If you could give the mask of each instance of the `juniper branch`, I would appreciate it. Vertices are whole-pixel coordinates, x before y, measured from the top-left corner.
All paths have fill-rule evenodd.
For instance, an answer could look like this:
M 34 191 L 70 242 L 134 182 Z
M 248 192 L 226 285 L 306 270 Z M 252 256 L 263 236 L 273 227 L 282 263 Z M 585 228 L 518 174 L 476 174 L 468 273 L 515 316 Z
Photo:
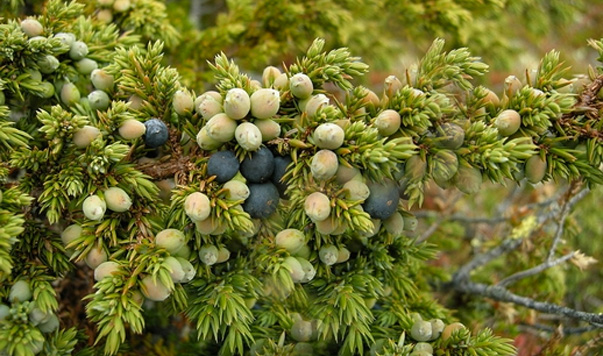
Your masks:
M 505 287 L 521 279 L 529 277 L 537 274 L 549 268 L 553 267 L 562 263 L 570 259 L 574 256 L 576 252 L 574 251 L 554 260 L 549 260 L 536 266 L 532 268 L 521 271 L 509 276 L 497 283 L 498 286 Z

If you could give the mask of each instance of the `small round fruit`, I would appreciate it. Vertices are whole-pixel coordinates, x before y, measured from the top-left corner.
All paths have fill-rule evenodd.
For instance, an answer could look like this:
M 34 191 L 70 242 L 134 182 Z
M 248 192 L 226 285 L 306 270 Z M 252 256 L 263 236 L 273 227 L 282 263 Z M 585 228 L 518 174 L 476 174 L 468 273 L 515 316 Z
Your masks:
M 218 258 L 216 263 L 222 263 L 228 261 L 230 257 L 230 252 L 227 248 L 223 247 L 220 247 L 218 251 Z
M 423 160 L 420 155 L 414 155 L 406 160 L 404 167 L 405 169 L 404 175 L 408 178 L 413 181 L 419 180 L 423 178 L 426 172 L 427 165 L 426 161 Z
M 58 329 L 59 327 L 59 321 L 58 317 L 54 314 L 50 314 L 47 320 L 37 326 L 39 330 L 43 333 L 51 333 Z
M 404 231 L 413 232 L 415 231 L 418 225 L 418 221 L 416 217 L 413 215 L 407 214 L 409 215 L 404 214 L 406 215 L 403 215 L 404 223 Z
M 462 127 L 457 124 L 450 122 L 448 122 L 441 125 L 437 130 L 437 134 L 438 138 L 436 144 L 438 147 L 453 150 L 457 149 L 461 147 L 464 141 L 465 136 L 465 132 Z
M 287 267 L 294 283 L 300 283 L 304 280 L 305 272 L 301 264 L 296 257 L 289 256 L 284 259 L 283 265 Z
M 263 88 L 256 91 L 252 94 L 250 98 L 251 112 L 252 116 L 259 119 L 265 119 L 270 118 L 277 114 L 279 109 L 280 101 L 280 94 L 277 90 L 271 89 L 267 89 Z
M 193 222 L 197 222 L 202 221 L 208 218 L 211 212 L 211 204 L 209 198 L 203 193 L 199 192 L 195 192 L 188 195 L 184 202 L 184 210 L 186 214 Z
M 101 199 L 98 195 L 91 195 L 84 200 L 82 207 L 83 212 L 86 217 L 91 220 L 97 221 L 103 218 L 106 211 L 106 205 L 105 201 Z
M 145 145 L 150 148 L 156 148 L 161 146 L 166 143 L 169 137 L 169 132 L 168 128 L 165 123 L 158 119 L 155 118 L 148 120 L 144 123 L 146 130 L 144 136 Z
M 510 136 L 517 132 L 521 125 L 521 118 L 518 112 L 514 110 L 509 109 L 501 112 L 495 119 L 494 124 L 497 129 L 502 136 Z
M 380 113 L 375 120 L 375 124 L 381 136 L 388 136 L 392 135 L 397 132 L 401 125 L 401 118 L 399 113 L 395 110 L 387 109 Z
M 267 218 L 275 212 L 277 208 L 279 200 L 279 194 L 277 188 L 271 183 L 265 183 L 261 184 L 250 184 L 249 186 L 250 194 L 243 204 L 243 209 L 253 218 Z
M 250 194 L 249 187 L 244 183 L 238 180 L 230 180 L 223 185 L 223 188 L 227 190 L 226 199 L 235 201 L 238 200 L 244 200 L 248 198 Z
M 458 171 L 458 158 L 455 153 L 449 150 L 439 150 L 433 157 L 433 167 L 432 174 L 433 178 L 438 184 L 449 181 Z
M 14 303 L 15 302 L 24 302 L 30 300 L 32 297 L 32 293 L 31 288 L 28 282 L 24 280 L 17 280 L 13 285 L 10 290 L 9 295 L 9 301 Z
M 11 308 L 7 305 L 0 303 L 0 321 L 6 320 L 11 314 L 10 311 Z
M 314 221 L 322 221 L 326 219 L 330 214 L 331 210 L 331 204 L 329 198 L 324 194 L 320 192 L 315 192 L 306 197 L 304 204 L 304 209 L 307 216 Z
M 259 119 L 254 121 L 254 125 L 256 125 L 260 131 L 262 136 L 262 142 L 266 142 L 272 140 L 280 136 L 281 130 L 281 126 L 276 121 L 269 119 Z
M 444 322 L 440 319 L 433 319 L 429 321 L 431 323 L 432 327 L 432 336 L 431 340 L 434 340 L 438 338 L 442 333 L 445 327 L 445 326 Z
M 326 265 L 331 266 L 329 265 L 333 265 L 338 262 L 337 261 L 339 256 L 339 250 L 336 246 L 332 245 L 325 245 L 320 248 L 319 253 L 319 257 L 321 261 L 322 262 Z
M 181 280 L 180 283 L 187 283 L 191 281 L 195 276 L 196 274 L 196 270 L 192 264 L 186 259 L 180 257 L 176 257 L 177 261 L 178 260 L 182 267 L 183 273 L 184 271 L 184 276 Z
M 208 161 L 207 168 L 207 174 L 210 176 L 216 176 L 216 181 L 219 183 L 224 183 L 232 179 L 236 175 L 239 170 L 240 165 L 239 161 L 233 152 L 228 150 L 222 150 L 224 151 L 219 151 L 211 155 Z
M 65 246 L 81 236 L 82 230 L 81 226 L 77 224 L 75 224 L 68 226 L 61 234 L 61 238 L 62 242 Z
M 119 271 L 119 264 L 115 262 L 111 261 L 107 261 L 100 263 L 94 270 L 94 277 L 95 281 L 100 281 L 104 278 L 115 274 Z
M 167 286 L 165 286 L 158 278 L 154 281 L 152 276 L 148 275 L 142 279 L 141 284 L 141 290 L 145 297 L 150 300 L 155 301 L 162 301 L 168 298 L 171 293 Z
M 49 310 L 49 312 L 44 312 L 39 308 L 36 305 L 29 313 L 29 319 L 32 324 L 36 326 L 49 320 L 51 315 L 52 315 Z M 2 319 L 0 315 L 0 320 Z
M 355 200 L 360 200 L 365 201 L 370 195 L 370 190 L 367 184 L 363 183 L 362 181 L 356 180 L 350 180 L 343 185 L 343 189 L 347 190 L 345 197 L 350 200 L 357 201 Z
M 392 98 L 402 87 L 403 86 L 401 82 L 396 76 L 392 75 L 390 75 L 384 80 L 385 92 L 386 95 L 390 98 Z
M 278 90 L 283 91 L 287 90 L 289 87 L 289 78 L 288 78 L 286 73 L 282 73 L 276 77 L 273 84 L 273 87 Z
M 75 66 L 78 72 L 85 75 L 91 74 L 95 69 L 98 69 L 98 63 L 95 61 L 89 58 L 83 58 L 75 63 Z
M 131 8 L 131 4 L 130 0 L 115 0 L 113 4 L 113 9 L 117 12 L 124 12 Z
M 472 194 L 477 192 L 480 190 L 482 182 L 482 176 L 481 171 L 477 168 L 460 165 L 457 172 L 452 179 L 453 184 L 461 191 L 466 194 Z
M 203 235 L 208 235 L 212 234 L 219 229 L 219 222 L 218 222 L 214 219 L 210 217 L 204 220 L 195 222 L 195 227 L 197 231 Z
M 281 72 L 277 67 L 271 66 L 267 66 L 269 67 L 264 68 L 262 75 L 262 85 L 265 87 L 271 87 L 276 79 L 280 74 L 281 76 Z
M 235 138 L 238 144 L 243 148 L 248 151 L 254 151 L 258 150 L 261 145 L 262 141 L 262 134 L 260 130 L 257 126 L 250 122 L 243 122 L 236 127 L 235 134 Z
M 104 195 L 106 204 L 109 209 L 115 212 L 124 212 L 129 210 L 132 204 L 132 201 L 129 195 L 122 189 L 118 187 L 111 187 L 104 191 Z
M 72 43 L 69 53 L 70 58 L 77 61 L 82 59 L 86 57 L 89 51 L 87 44 L 81 41 L 76 41 Z
M 217 247 L 213 245 L 205 245 L 199 249 L 199 257 L 202 262 L 206 265 L 210 266 L 216 264 L 218 260 L 219 256 L 219 251 Z
M 107 253 L 103 247 L 99 245 L 97 245 L 89 251 L 84 260 L 85 262 L 90 268 L 95 269 L 101 264 L 106 261 L 108 257 Z
M 313 138 L 314 142 L 319 148 L 323 149 L 327 149 L 334 150 L 342 146 L 345 138 L 345 133 L 343 129 L 336 124 L 332 123 L 323 123 L 314 129 Z
M 174 254 L 184 246 L 186 240 L 183 232 L 179 230 L 175 229 L 164 229 L 157 234 L 155 238 L 156 247 L 165 248 L 170 254 Z
M 194 104 L 193 99 L 190 94 L 185 91 L 181 90 L 177 90 L 173 95 L 172 102 L 174 110 L 178 115 L 183 116 L 192 112 Z
M 223 143 L 214 139 L 209 136 L 207 132 L 207 128 L 204 126 L 199 132 L 196 137 L 197 144 L 201 147 L 201 149 L 210 151 L 219 148 Z
M 524 168 L 525 176 L 530 183 L 534 184 L 538 183 L 543 180 L 546 174 L 548 166 L 546 159 L 542 159 L 539 154 L 538 154 L 531 157 L 526 160 Z
M 305 244 L 305 236 L 303 232 L 297 229 L 290 228 L 280 231 L 275 237 L 276 246 L 281 248 L 285 248 L 289 253 L 294 254 L 302 248 Z
M 504 86 L 505 94 L 509 97 L 513 97 L 518 90 L 522 88 L 522 84 L 520 80 L 515 76 L 511 75 L 506 78 L 504 82 Z
M 306 342 L 311 340 L 312 332 L 312 324 L 310 321 L 306 321 L 302 319 L 298 319 L 300 320 L 295 321 L 291 328 L 290 332 L 293 339 L 299 342 Z
M 213 91 L 208 91 L 197 97 L 194 103 L 195 108 L 198 113 L 205 119 L 209 119 L 218 114 L 222 112 L 222 99 L 221 95 L 217 92 Z
M 101 90 L 95 90 L 90 93 L 87 98 L 88 98 L 89 104 L 92 110 L 105 110 L 109 107 L 110 101 L 110 99 L 107 93 Z
M 454 332 L 463 329 L 465 329 L 465 327 L 462 323 L 456 322 L 446 325 L 442 332 L 441 336 L 444 341 L 448 340 Z
M 411 336 L 414 340 L 424 342 L 430 340 L 432 336 L 432 330 L 431 323 L 427 321 L 419 320 L 413 324 L 410 332 Z
M 21 21 L 20 25 L 23 32 L 29 37 L 41 36 L 44 30 L 43 27 L 40 22 L 34 19 L 25 19 Z
M 106 24 L 110 24 L 113 20 L 113 12 L 109 9 L 100 9 L 96 14 L 96 18 L 101 22 Z
M 365 201 L 363 205 L 364 210 L 374 219 L 378 219 L 385 220 L 396 212 L 398 206 L 399 194 L 398 186 L 392 181 L 387 180 L 382 183 L 373 183 L 369 184 L 370 195 Z
M 336 222 L 332 216 L 322 221 L 319 221 L 315 222 L 315 227 L 317 232 L 321 234 L 328 235 L 334 232 L 338 226 L 338 222 Z
M 284 194 L 287 188 L 287 182 L 283 181 L 282 177 L 283 178 L 287 171 L 287 167 L 293 162 L 290 156 L 274 156 L 274 170 L 270 180 L 274 183 L 282 197 L 284 197 Z
M 39 95 L 43 98 L 48 99 L 52 97 L 55 93 L 55 88 L 53 84 L 49 82 L 45 81 L 44 81 L 39 84 L 40 88 L 40 91 Z
M 275 165 L 275 161 L 274 156 L 268 147 L 263 147 L 249 155 L 241 162 L 240 167 L 241 174 L 251 183 L 263 183 L 269 181 L 274 173 Z
M 73 136 L 73 142 L 77 147 L 81 148 L 85 148 L 101 134 L 99 129 L 95 127 L 89 125 L 85 125 L 80 129 L 75 132 Z
M 129 97 L 128 102 L 130 109 L 134 110 L 138 110 L 142 108 L 144 104 L 145 101 L 139 96 L 135 94 L 134 94 Z
M 234 120 L 239 120 L 243 118 L 248 114 L 250 110 L 251 104 L 250 98 L 248 94 L 245 90 L 238 88 L 234 88 L 229 90 L 226 94 L 223 104 L 224 113 Z
M 329 99 L 326 95 L 322 94 L 318 94 L 309 98 L 303 110 L 306 114 L 310 117 L 314 116 L 318 110 L 328 105 L 329 105 L 330 100 Z
M 346 247 L 342 247 L 338 249 L 338 257 L 336 263 L 342 263 L 348 261 L 351 255 L 351 252 Z
M 310 78 L 306 74 L 302 73 L 297 73 L 290 78 L 289 83 L 290 90 L 293 96 L 299 99 L 304 99 L 309 98 L 312 93 L 314 89 L 313 84 Z
M 61 101 L 65 104 L 69 106 L 71 106 L 79 102 L 80 98 L 80 93 L 78 88 L 72 83 L 65 83 L 61 89 L 60 91 L 60 95 Z
M 433 352 L 433 348 L 431 345 L 431 344 L 424 342 L 419 342 L 414 346 L 413 351 L 414 352 L 427 352 L 428 354 L 432 354 Z
M 304 272 L 304 276 L 300 282 L 301 283 L 306 283 L 310 282 L 314 278 L 316 274 L 316 270 L 310 262 L 305 258 L 300 257 L 296 257 L 296 258 L 302 267 L 302 268 Z
M 386 231 L 393 235 L 393 236 L 397 237 L 402 235 L 404 231 L 404 219 L 400 213 L 396 212 L 382 222 L 384 227 L 385 227 Z
M 76 41 L 76 36 L 72 33 L 61 32 L 56 34 L 55 33 L 54 37 L 60 40 L 63 45 L 68 47 L 70 50 L 71 45 Z
M 118 129 L 119 135 L 123 138 L 127 140 L 135 139 L 140 137 L 144 135 L 146 131 L 146 126 L 141 122 L 135 119 L 126 119 Z
M 335 176 L 338 166 L 338 158 L 336 154 L 330 150 L 324 149 L 315 153 L 311 161 L 310 166 L 312 175 L 315 179 L 320 181 L 329 179 Z
M 174 283 L 180 283 L 185 277 L 185 273 L 182 267 L 182 265 L 177 258 L 170 256 L 169 256 L 164 259 L 164 263 L 168 266 L 170 271 L 169 272 L 172 279 Z
M 48 74 L 50 74 L 57 70 L 60 65 L 59 61 L 55 56 L 51 55 L 46 55 L 41 58 L 37 63 L 39 69 L 41 73 Z
M 362 181 L 361 180 L 362 176 L 361 176 L 359 168 L 344 166 L 346 165 L 339 165 L 338 169 L 336 173 L 336 182 L 342 185 L 353 179 Z
M 106 91 L 112 89 L 114 84 L 114 77 L 102 69 L 96 69 L 91 72 L 90 78 L 93 85 L 97 90 L 101 90 Z

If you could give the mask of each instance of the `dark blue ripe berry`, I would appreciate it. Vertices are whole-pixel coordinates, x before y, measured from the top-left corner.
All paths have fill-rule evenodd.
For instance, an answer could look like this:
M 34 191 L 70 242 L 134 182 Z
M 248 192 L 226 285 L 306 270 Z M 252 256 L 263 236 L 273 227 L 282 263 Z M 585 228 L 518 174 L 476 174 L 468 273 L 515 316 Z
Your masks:
M 282 198 L 284 198 L 284 193 L 287 187 L 286 181 L 282 183 L 281 178 L 285 175 L 287 167 L 292 161 L 291 156 L 275 156 L 274 159 L 274 170 L 273 174 L 271 178 L 272 183 L 274 183 L 278 190 Z
M 382 183 L 374 183 L 368 184 L 370 192 L 369 196 L 365 201 L 363 205 L 364 210 L 374 219 L 386 219 L 395 213 L 398 207 L 399 193 L 398 187 L 393 181 L 386 181 Z
M 240 170 L 243 176 L 251 183 L 263 183 L 269 181 L 273 174 L 274 170 L 274 157 L 271 151 L 267 147 L 263 147 L 252 153 L 250 157 L 245 158 L 241 163 Z
M 154 148 L 159 147 L 166 143 L 169 135 L 168 128 L 161 120 L 153 118 L 149 120 L 144 123 L 146 130 L 144 137 L 144 142 L 147 147 Z
M 211 155 L 208 162 L 207 171 L 208 175 L 211 176 L 216 175 L 216 181 L 220 183 L 224 183 L 228 181 L 234 177 L 238 171 L 240 165 L 238 160 L 235 155 L 232 151 L 225 150 L 217 152 Z
M 245 201 L 242 206 L 245 212 L 246 212 L 253 218 L 267 218 L 275 212 L 279 201 L 279 194 L 277 188 L 271 183 L 265 183 L 261 184 L 249 184 L 250 195 Z

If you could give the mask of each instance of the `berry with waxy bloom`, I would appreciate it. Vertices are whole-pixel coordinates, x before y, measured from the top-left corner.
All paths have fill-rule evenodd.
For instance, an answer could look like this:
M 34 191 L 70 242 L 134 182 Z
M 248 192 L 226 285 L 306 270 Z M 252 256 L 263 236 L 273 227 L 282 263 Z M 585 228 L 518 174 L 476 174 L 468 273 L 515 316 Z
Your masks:
M 111 187 L 104 191 L 104 195 L 106 204 L 109 209 L 115 212 L 124 212 L 129 210 L 132 204 L 132 201 L 129 195 L 122 189 L 118 187 Z
M 306 74 L 302 73 L 297 73 L 290 78 L 289 83 L 289 87 L 292 95 L 299 99 L 304 99 L 309 98 L 313 91 L 314 90 L 312 81 Z
M 336 124 L 332 123 L 323 123 L 318 126 L 314 131 L 313 136 L 314 143 L 321 149 L 327 149 L 334 150 L 342 146 L 345 137 L 345 133 L 343 129 Z
M 280 94 L 277 90 L 271 89 L 263 88 L 256 91 L 250 96 L 251 114 L 255 117 L 259 119 L 265 119 L 270 118 L 277 114 L 280 104 Z
M 135 119 L 126 119 L 121 125 L 118 130 L 120 136 L 127 140 L 135 139 L 140 137 L 144 135 L 146 131 L 146 126 L 141 122 Z
M 187 216 L 194 222 L 202 221 L 208 218 L 211 212 L 211 204 L 209 198 L 204 193 L 198 192 L 194 192 L 186 197 L 184 204 L 184 210 Z
M 245 117 L 249 112 L 251 107 L 251 103 L 250 98 L 246 91 L 240 88 L 233 88 L 228 91 L 224 99 L 223 104 L 224 113 L 234 120 L 239 120 Z
M 164 248 L 171 254 L 174 254 L 184 246 L 186 240 L 183 232 L 179 230 L 169 228 L 171 229 L 165 229 L 159 232 L 155 237 L 155 243 L 157 247 Z
M 104 216 L 106 209 L 106 205 L 105 201 L 101 199 L 98 195 L 91 195 L 85 199 L 82 206 L 82 210 L 84 214 L 88 219 L 93 220 L 101 220 Z

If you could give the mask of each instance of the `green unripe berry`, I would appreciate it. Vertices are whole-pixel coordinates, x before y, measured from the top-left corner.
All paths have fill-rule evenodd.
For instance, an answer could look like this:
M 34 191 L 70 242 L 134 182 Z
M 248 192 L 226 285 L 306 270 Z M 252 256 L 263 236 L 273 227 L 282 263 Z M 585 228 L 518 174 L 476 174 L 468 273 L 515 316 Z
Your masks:
M 82 74 L 87 75 L 91 74 L 95 69 L 98 69 L 98 63 L 95 61 L 91 59 L 87 58 L 83 58 L 75 63 L 75 66 L 78 72 Z
M 456 174 L 452 179 L 453 184 L 461 191 L 466 194 L 472 194 L 477 192 L 480 190 L 482 182 L 482 176 L 481 171 L 477 168 L 460 165 Z
M 252 116 L 259 119 L 267 119 L 272 117 L 277 114 L 280 104 L 280 94 L 277 90 L 271 89 L 259 89 L 252 94 L 250 98 L 251 112 Z
M 296 257 L 289 256 L 284 259 L 283 265 L 287 267 L 291 276 L 293 283 L 300 283 L 304 280 L 305 272 L 301 264 Z
M 402 87 L 403 86 L 401 82 L 396 76 L 392 75 L 389 75 L 384 81 L 384 90 L 386 95 L 390 98 L 392 98 Z
M 96 69 L 91 72 L 90 78 L 93 85 L 96 89 L 100 90 L 107 91 L 113 88 L 114 82 L 114 77 L 103 69 Z
M 289 87 L 292 95 L 299 99 L 306 99 L 310 97 L 314 89 L 313 84 L 310 78 L 305 74 L 301 73 L 297 73 L 290 78 L 289 83 Z
M 511 136 L 520 129 L 521 123 L 521 118 L 518 112 L 514 110 L 509 109 L 501 112 L 495 119 L 494 124 L 497 129 L 502 136 Z
M 319 257 L 321 261 L 322 262 L 326 265 L 330 266 L 331 265 L 336 264 L 339 257 L 339 250 L 336 246 L 332 245 L 325 245 L 320 248 L 319 253 Z
M 361 178 L 362 177 L 358 168 L 353 167 L 349 167 L 342 164 L 341 166 L 340 164 L 336 173 L 336 182 L 342 185 L 355 178 Z
M 130 0 L 115 0 L 113 4 L 113 9 L 117 12 L 124 12 L 131 8 L 131 4 Z
M 197 144 L 201 147 L 201 149 L 209 151 L 214 150 L 220 147 L 223 143 L 223 142 L 218 141 L 210 137 L 207 132 L 207 128 L 204 126 L 199 132 L 196 137 Z
M 162 301 L 168 298 L 171 293 L 167 286 L 164 285 L 159 279 L 153 280 L 152 276 L 148 275 L 142 279 L 141 284 L 141 290 L 145 297 L 150 300 L 155 301 Z
M 218 260 L 219 256 L 219 251 L 217 247 L 213 245 L 205 245 L 199 249 L 199 257 L 201 261 L 205 264 L 209 266 L 216 264 Z
M 187 283 L 191 281 L 195 276 L 196 274 L 196 270 L 192 264 L 186 259 L 180 257 L 176 257 L 180 264 L 181 264 L 183 272 L 184 272 L 184 276 L 181 280 L 180 283 Z
M 219 113 L 214 116 L 206 123 L 205 128 L 208 136 L 214 140 L 225 143 L 230 141 L 234 138 L 238 123 L 227 115 L 223 113 Z
M 347 199 L 355 201 L 358 200 L 366 200 L 370 194 L 370 190 L 367 184 L 363 183 L 362 181 L 356 180 L 350 180 L 343 185 L 343 189 L 347 191 L 345 195 Z
M 306 197 L 304 204 L 304 209 L 307 216 L 314 221 L 322 221 L 326 219 L 330 214 L 331 210 L 330 199 L 324 194 L 319 192 L 315 192 Z
M 170 254 L 176 253 L 179 249 L 183 247 L 186 241 L 184 233 L 182 231 L 175 229 L 164 229 L 157 234 L 155 238 L 155 242 L 157 247 L 166 249 Z
M 428 354 L 432 354 L 433 352 L 433 348 L 431 345 L 431 344 L 424 342 L 419 342 L 414 346 L 413 351 L 414 352 L 427 352 Z
M 281 131 L 281 126 L 276 121 L 269 119 L 259 119 L 254 121 L 254 125 L 256 125 L 260 131 L 262 136 L 262 141 L 265 142 L 272 140 L 276 138 L 280 135 Z
M 446 182 L 449 180 L 455 175 L 458 170 L 458 160 L 457 155 L 453 152 L 449 150 L 439 150 L 433 157 L 433 166 L 432 175 L 434 179 L 440 186 L 442 182 Z
M 328 105 L 329 105 L 329 99 L 326 95 L 322 94 L 318 94 L 309 98 L 303 110 L 305 112 L 307 116 L 311 117 L 315 115 L 318 110 Z
M 230 252 L 227 248 L 223 247 L 220 247 L 218 251 L 218 258 L 216 263 L 222 263 L 228 261 L 230 257 Z
M 214 219 L 210 217 L 202 221 L 199 221 L 195 222 L 195 226 L 197 231 L 203 235 L 209 235 L 214 233 L 219 227 L 219 223 Z
M 465 327 L 462 323 L 456 322 L 446 325 L 442 332 L 441 336 L 443 341 L 445 341 L 449 339 L 454 332 L 463 329 L 465 329 Z
M 111 187 L 104 191 L 104 195 L 106 204 L 109 209 L 115 212 L 124 212 L 129 210 L 132 204 L 132 201 L 129 195 L 122 189 L 118 187 Z
M 211 204 L 209 198 L 203 193 L 199 192 L 195 192 L 187 196 L 184 203 L 184 209 L 186 214 L 193 222 L 202 221 L 208 218 L 211 212 Z
M 465 132 L 462 127 L 455 123 L 449 122 L 443 124 L 437 128 L 437 134 L 438 138 L 435 143 L 439 147 L 452 150 L 455 150 L 461 147 L 464 141 L 465 136 Z
M 401 118 L 399 113 L 395 110 L 387 109 L 380 113 L 375 120 L 375 125 L 379 132 L 383 136 L 388 136 L 392 135 L 397 132 L 400 127 L 401 123 Z
M 62 44 L 70 49 L 72 45 L 76 40 L 75 34 L 71 33 L 61 32 L 56 34 L 55 33 L 54 37 L 60 40 Z
M 308 245 L 304 245 L 293 255 L 296 257 L 304 258 L 305 259 L 309 259 L 312 251 Z
M 6 320 L 11 314 L 10 311 L 10 307 L 4 304 L 0 303 L 0 321 Z
M 275 80 L 274 79 L 273 87 L 278 90 L 283 91 L 287 90 L 289 87 L 289 78 L 288 78 L 286 73 L 281 73 L 281 74 L 277 76 Z
M 254 151 L 258 150 L 261 145 L 262 141 L 262 136 L 261 132 L 257 126 L 252 123 L 248 122 L 243 122 L 236 127 L 235 134 L 235 138 L 238 144 L 243 148 L 248 151 Z
M 248 186 L 240 180 L 233 179 L 223 184 L 223 188 L 227 190 L 226 195 L 226 199 L 231 200 L 244 200 L 248 198 L 250 194 L 250 191 Z
M 25 19 L 23 20 L 22 20 L 20 25 L 23 32 L 29 37 L 40 36 L 43 32 L 44 31 L 43 27 L 40 22 L 34 19 Z
M 201 114 L 204 119 L 209 119 L 222 111 L 222 96 L 218 92 L 214 91 L 207 91 L 196 98 L 194 102 L 194 106 L 197 113 Z
M 69 226 L 61 233 L 61 237 L 62 243 L 66 246 L 73 241 L 81 236 L 82 230 L 81 226 L 76 224 L 74 224 Z
M 432 327 L 432 336 L 431 340 L 434 340 L 438 338 L 442 333 L 445 327 L 445 326 L 444 322 L 440 319 L 433 319 L 429 321 L 431 323 Z
M 402 235 L 404 231 L 404 218 L 400 213 L 396 212 L 383 221 L 383 225 L 387 231 L 394 236 L 398 237 Z
M 515 95 L 515 94 L 518 90 L 522 88 L 522 84 L 520 80 L 515 76 L 514 75 L 510 75 L 505 79 L 504 83 L 505 93 L 509 98 Z
M 341 247 L 338 251 L 338 257 L 336 263 L 342 263 L 348 261 L 351 255 L 351 252 L 345 247 Z
M 432 336 L 432 330 L 431 323 L 427 321 L 420 320 L 415 322 L 412 326 L 410 333 L 412 338 L 417 341 L 422 341 L 424 342 L 430 340 Z
M 24 302 L 30 300 L 32 297 L 32 292 L 30 286 L 28 282 L 24 280 L 17 280 L 13 285 L 10 290 L 9 295 L 9 301 L 14 303 L 15 302 Z
M 345 138 L 345 133 L 343 129 L 339 126 L 333 123 L 323 123 L 318 126 L 314 131 L 313 136 L 314 143 L 321 149 L 327 149 L 334 150 L 342 146 Z
M 165 263 L 168 267 L 170 275 L 174 283 L 180 283 L 185 277 L 185 273 L 182 267 L 182 265 L 177 258 L 171 256 L 164 258 L 164 265 Z
M 330 217 L 322 221 L 315 222 L 315 226 L 316 230 L 317 231 L 322 234 L 327 235 L 332 234 L 336 229 L 338 225 L 337 224 L 333 217 Z
M 146 131 L 146 126 L 141 122 L 135 119 L 126 119 L 118 129 L 119 135 L 123 138 L 127 140 L 135 139 L 140 137 L 144 135 Z
M 338 158 L 336 154 L 330 150 L 324 149 L 315 153 L 311 161 L 310 166 L 312 175 L 315 179 L 320 181 L 329 179 L 335 176 L 338 166 Z
M 191 255 L 191 251 L 190 247 L 186 244 L 185 245 L 173 254 L 172 256 L 176 257 L 180 257 L 186 259 L 188 259 Z
M 88 53 L 88 48 L 87 44 L 81 41 L 76 41 L 71 44 L 71 47 L 69 53 L 70 58 L 74 60 L 74 61 L 78 61 L 86 57 Z
M 100 281 L 104 278 L 116 274 L 119 270 L 119 264 L 113 261 L 107 261 L 100 263 L 94 270 L 94 277 L 95 281 Z
M 80 129 L 75 132 L 73 136 L 73 142 L 77 147 L 81 148 L 85 148 L 101 134 L 100 130 L 94 126 L 86 125 Z
M 305 244 L 305 236 L 303 232 L 297 229 L 290 228 L 281 231 L 275 236 L 275 240 L 276 246 L 286 249 L 289 253 L 294 254 L 300 250 Z
M 538 154 L 531 157 L 526 160 L 524 168 L 525 176 L 528 181 L 533 184 L 539 183 L 545 177 L 548 166 L 546 159 L 542 159 L 539 154 Z
M 306 321 L 302 319 L 298 319 L 300 320 L 295 321 L 292 326 L 290 332 L 293 339 L 300 342 L 306 342 L 311 340 L 312 332 L 312 324 L 310 321 Z
M 245 117 L 249 113 L 251 105 L 250 98 L 248 94 L 245 90 L 238 88 L 234 88 L 229 90 L 226 94 L 223 104 L 224 113 L 234 120 L 239 120 Z
M 496 94 L 492 91 L 491 90 L 486 88 L 485 90 L 487 94 L 485 98 L 484 97 L 485 102 L 487 105 L 491 105 L 495 107 L 499 106 L 500 102 L 500 100 Z
M 39 69 L 41 73 L 48 74 L 50 74 L 57 70 L 60 65 L 59 61 L 55 56 L 51 55 L 47 55 L 43 57 L 37 62 L 37 64 Z
M 407 159 L 405 166 L 405 171 L 404 173 L 406 177 L 414 181 L 419 180 L 423 178 L 426 172 L 427 167 L 427 163 L 422 159 L 420 155 L 414 155 Z
M 183 116 L 192 112 L 194 104 L 193 99 L 187 91 L 179 90 L 174 93 L 172 102 L 174 110 L 178 115 Z
M 95 90 L 89 94 L 87 98 L 88 98 L 89 104 L 92 110 L 105 110 L 109 107 L 110 101 L 110 99 L 107 93 L 101 90 Z
M 41 90 L 39 95 L 43 98 L 48 99 L 52 97 L 55 93 L 55 88 L 53 84 L 45 81 L 40 83 L 40 88 Z
M 314 278 L 316 274 L 316 270 L 313 266 L 306 258 L 300 257 L 296 257 L 296 258 L 300 264 L 304 272 L 304 276 L 300 282 L 301 283 L 305 283 L 310 282 Z
M 38 325 L 38 329 L 43 333 L 51 333 L 58 329 L 60 323 L 58 317 L 54 314 L 50 314 L 48 318 L 45 322 Z
M 103 247 L 99 245 L 97 245 L 97 246 L 91 249 L 86 256 L 84 260 L 85 262 L 90 268 L 95 269 L 101 264 L 106 261 L 107 261 L 108 257 L 107 253 Z
M 104 216 L 106 209 L 106 205 L 105 201 L 101 199 L 98 195 L 91 195 L 85 199 L 83 203 L 82 208 L 84 214 L 88 219 L 96 221 L 101 220 Z
M 100 9 L 96 14 L 96 18 L 101 22 L 106 24 L 110 24 L 113 20 L 113 12 L 109 9 Z
M 277 78 L 281 75 L 281 71 L 276 67 L 272 66 L 268 66 L 263 70 L 262 77 L 262 83 L 264 87 L 271 87 Z
M 138 110 L 142 108 L 144 104 L 144 100 L 142 98 L 135 94 L 133 94 L 128 98 L 129 107 L 134 110 Z
M 61 101 L 65 104 L 69 106 L 71 106 L 79 102 L 80 98 L 80 94 L 79 90 L 74 83 L 65 83 L 61 89 L 60 94 Z

